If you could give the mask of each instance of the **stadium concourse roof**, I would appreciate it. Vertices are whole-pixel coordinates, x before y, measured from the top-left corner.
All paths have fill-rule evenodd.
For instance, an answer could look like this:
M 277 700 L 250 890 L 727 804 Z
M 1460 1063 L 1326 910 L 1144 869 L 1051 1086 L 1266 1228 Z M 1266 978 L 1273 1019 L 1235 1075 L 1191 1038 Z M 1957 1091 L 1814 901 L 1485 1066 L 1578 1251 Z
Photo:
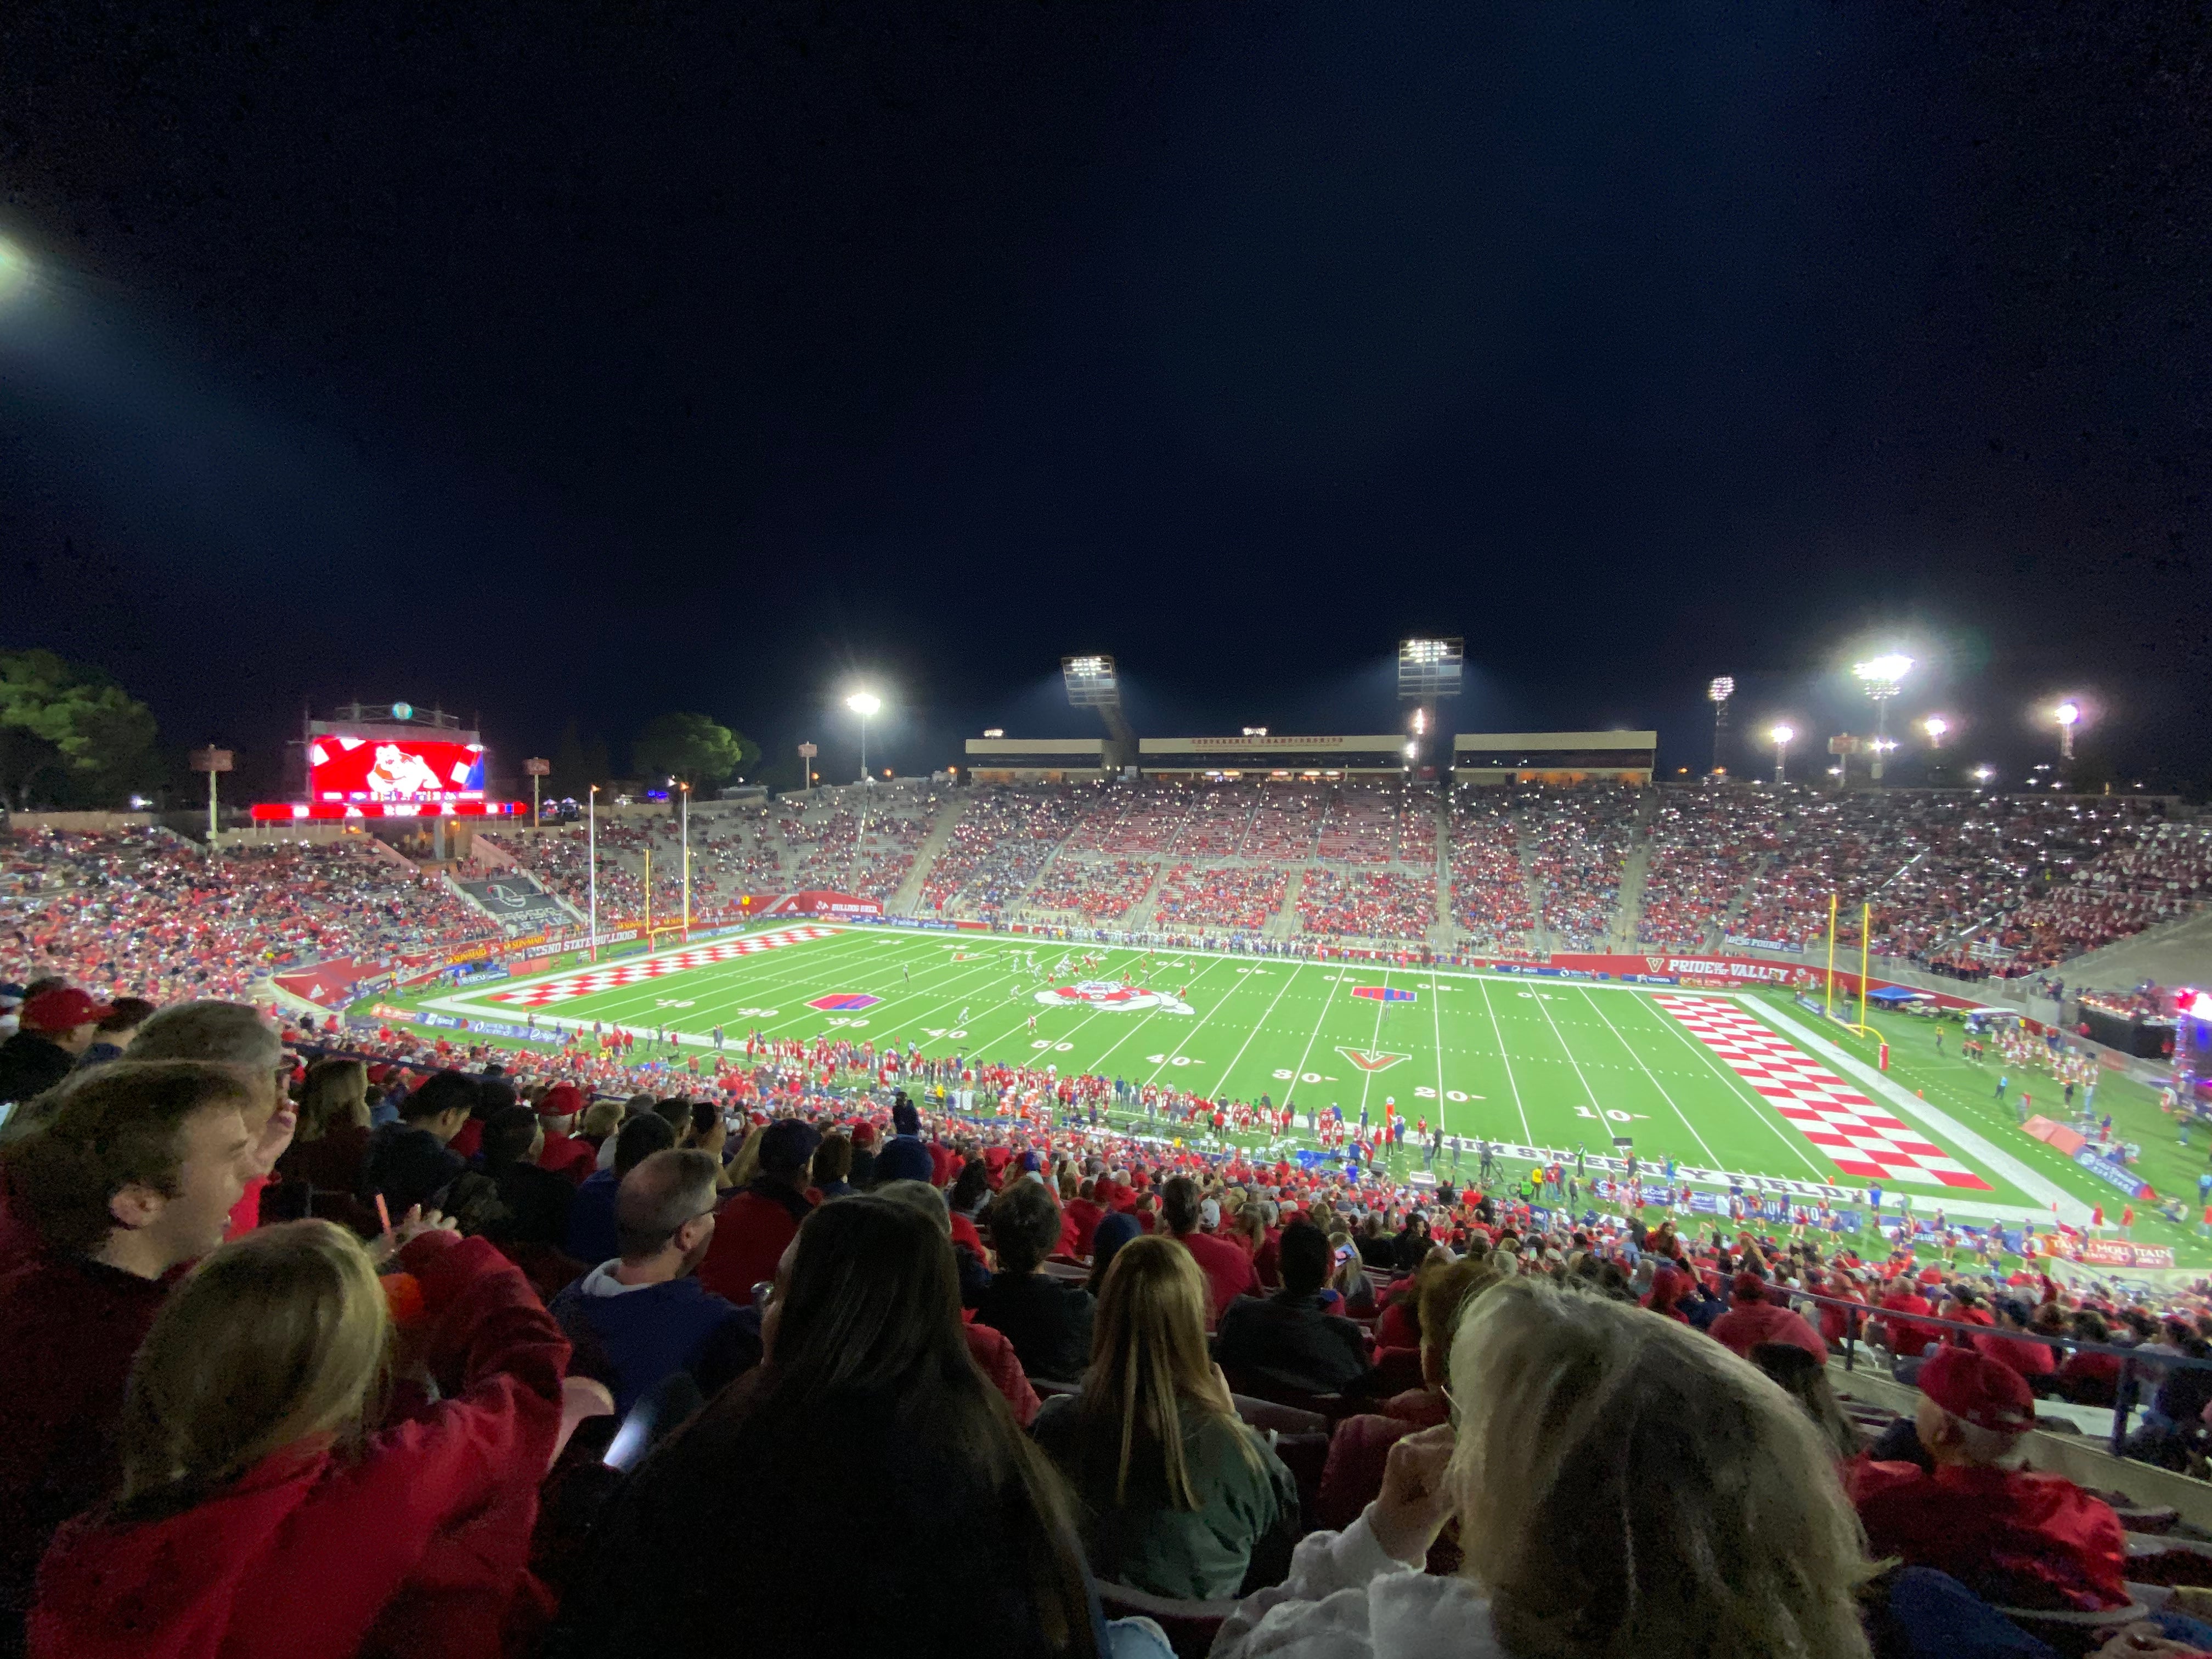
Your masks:
M 1139 742 L 1139 769 L 1146 775 L 1181 776 L 1291 777 L 1399 775 L 1404 768 L 1404 738 L 1401 734 L 1322 735 L 1253 734 L 1237 736 L 1145 738 Z M 1462 781 L 1504 781 L 1563 776 L 1601 776 L 1648 782 L 1655 763 L 1656 733 L 1652 731 L 1615 731 L 1460 734 L 1454 738 L 1454 776 Z M 1103 776 L 1106 744 L 1103 738 L 1017 738 L 1000 736 L 968 739 L 966 762 L 978 781 L 1064 781 Z

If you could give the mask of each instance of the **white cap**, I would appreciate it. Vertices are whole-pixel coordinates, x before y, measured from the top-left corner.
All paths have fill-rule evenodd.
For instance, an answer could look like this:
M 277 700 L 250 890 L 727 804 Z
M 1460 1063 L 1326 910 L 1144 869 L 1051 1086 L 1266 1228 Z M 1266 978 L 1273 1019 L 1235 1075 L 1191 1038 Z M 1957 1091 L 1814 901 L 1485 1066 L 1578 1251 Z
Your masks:
M 1208 1230 L 1217 1227 L 1220 1219 L 1220 1207 L 1217 1200 L 1210 1197 L 1202 1200 L 1200 1209 L 1200 1220 L 1202 1227 Z

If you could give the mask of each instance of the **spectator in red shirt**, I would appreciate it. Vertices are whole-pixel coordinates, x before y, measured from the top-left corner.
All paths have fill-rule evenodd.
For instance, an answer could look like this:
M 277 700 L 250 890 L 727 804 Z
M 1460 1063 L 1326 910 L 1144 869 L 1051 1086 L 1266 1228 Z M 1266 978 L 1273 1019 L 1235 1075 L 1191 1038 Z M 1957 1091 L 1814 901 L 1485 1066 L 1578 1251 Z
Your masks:
M 1709 1334 L 1737 1354 L 1748 1359 L 1752 1348 L 1766 1342 L 1788 1342 L 1800 1347 L 1826 1364 L 1828 1350 L 1817 1332 L 1797 1314 L 1768 1299 L 1767 1283 L 1749 1272 L 1739 1272 L 1734 1279 L 1731 1310 L 1715 1321 Z
M 805 1192 L 817 1136 L 811 1125 L 793 1117 L 769 1124 L 758 1142 L 759 1174 L 721 1208 L 712 1244 L 696 1275 L 704 1288 L 743 1307 L 752 1304 L 754 1285 L 771 1279 L 779 1260 L 813 1206 Z
M 1162 1217 L 1170 1235 L 1191 1254 L 1209 1283 L 1207 1328 L 1214 1328 L 1229 1304 L 1240 1296 L 1259 1297 L 1263 1293 L 1251 1255 L 1231 1243 L 1200 1231 L 1201 1204 L 1196 1182 L 1186 1176 L 1171 1177 L 1161 1188 Z
M 228 1067 L 191 1062 L 123 1061 L 86 1073 L 34 1132 L 0 1151 L 13 1194 L 14 1214 L 41 1247 L 0 1275 L 0 1386 L 10 1403 L 8 1431 L 0 1437 L 0 1652 L 19 1650 L 34 1568 L 55 1527 L 113 1491 L 118 1470 L 114 1438 L 132 1357 L 153 1322 L 175 1270 L 217 1246 L 244 1187 L 254 1144 L 245 1115 L 260 1103 L 253 1084 Z
M 2008 1297 L 1995 1302 L 1997 1316 L 1996 1329 L 2008 1334 L 1977 1334 L 1970 1340 L 1975 1351 L 2010 1367 L 2029 1380 L 2032 1389 L 2038 1380 L 2055 1376 L 2058 1367 L 2051 1348 L 2045 1341 L 2009 1334 L 2028 1331 L 2029 1310 Z
M 1943 1335 L 1941 1328 L 1924 1324 L 1908 1317 L 1892 1317 L 1878 1322 L 1893 1353 L 1899 1359 L 1916 1358 Z M 1914 1289 L 1911 1280 L 1899 1279 L 1882 1297 L 1878 1306 L 1885 1312 L 1894 1316 L 1933 1315 L 1932 1304 Z
M 567 1343 L 523 1275 L 490 1244 L 418 1219 L 405 1225 L 399 1260 L 423 1295 L 426 1367 L 447 1386 L 444 1399 L 380 1431 L 376 1422 L 392 1328 L 385 1290 L 366 1248 L 345 1230 L 317 1219 L 271 1227 L 218 1250 L 171 1295 L 134 1364 L 118 1440 L 122 1480 L 116 1502 L 64 1528 L 42 1564 L 28 1631 L 33 1659 L 281 1651 L 297 1659 L 349 1659 L 368 1644 L 416 1656 L 496 1653 L 526 1573 L 538 1493 L 561 1424 Z
M 1850 1466 L 1847 1485 L 1867 1532 L 1869 1552 L 1951 1574 L 1977 1595 L 1999 1605 L 2090 1612 L 2124 1607 L 2130 1601 L 2122 1577 L 2126 1549 L 2120 1522 L 2110 1507 L 2062 1478 L 2006 1468 L 2005 1463 L 2034 1420 L 2033 1395 L 2020 1373 L 1967 1347 L 1943 1346 L 1930 1353 L 1917 1376 L 1922 1395 L 1914 1425 L 1935 1468 L 1929 1474 L 1916 1463 L 1860 1461 Z

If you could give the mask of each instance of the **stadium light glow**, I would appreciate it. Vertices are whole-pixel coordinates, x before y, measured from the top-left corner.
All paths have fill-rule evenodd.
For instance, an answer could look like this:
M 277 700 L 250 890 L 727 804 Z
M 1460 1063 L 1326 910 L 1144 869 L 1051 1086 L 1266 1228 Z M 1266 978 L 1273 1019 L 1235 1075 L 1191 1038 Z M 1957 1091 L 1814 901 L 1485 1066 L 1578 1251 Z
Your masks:
M 1978 782 L 1987 783 L 1995 776 L 1995 768 L 1985 764 L 1974 768 L 1972 775 Z
M 1722 676 L 1716 678 L 1710 682 L 1707 694 L 1709 700 L 1716 703 L 1724 703 L 1734 694 L 1735 684 L 1732 677 Z
M 1940 747 L 1944 737 L 1950 728 L 1950 723 L 1942 716 L 1930 716 L 1923 720 L 1922 726 L 1930 742 L 1931 747 Z
M 2074 757 L 2074 732 L 2082 716 L 2082 711 L 2078 702 L 2071 699 L 2061 702 L 2052 713 L 2060 732 L 2060 750 L 2062 759 L 2070 761 Z
M 1404 756 L 1409 761 L 1417 758 L 1419 750 L 1417 744 L 1409 742 L 1404 745 Z
M 1771 728 L 1769 737 L 1775 745 L 1776 754 L 1775 783 L 1778 786 L 1785 782 L 1786 748 L 1796 735 L 1794 728 L 1785 723 L 1778 723 Z
M 1425 702 L 1460 696 L 1462 685 L 1464 643 L 1462 638 L 1411 638 L 1401 640 L 1398 649 L 1397 676 L 1399 697 L 1404 701 Z
M 985 728 L 981 735 L 985 739 L 1000 739 L 1005 737 L 1005 728 Z
M 1714 719 L 1711 773 L 1719 776 L 1724 773 L 1722 759 L 1723 736 L 1727 726 L 1728 703 L 1735 690 L 1735 684 L 1731 676 L 1718 676 L 1710 681 L 1707 692 L 1708 697 L 1714 706 Z
M 1870 769 L 1871 780 L 1878 785 L 1882 780 L 1884 755 L 1891 745 L 1887 739 L 1886 719 L 1887 703 L 1898 695 L 1903 680 L 1914 666 L 1913 659 L 1901 653 L 1891 653 L 1853 665 L 1852 672 L 1876 709 L 1876 730 Z
M 27 257 L 15 245 L 0 238 L 0 302 L 9 300 L 27 290 L 30 287 L 33 269 Z

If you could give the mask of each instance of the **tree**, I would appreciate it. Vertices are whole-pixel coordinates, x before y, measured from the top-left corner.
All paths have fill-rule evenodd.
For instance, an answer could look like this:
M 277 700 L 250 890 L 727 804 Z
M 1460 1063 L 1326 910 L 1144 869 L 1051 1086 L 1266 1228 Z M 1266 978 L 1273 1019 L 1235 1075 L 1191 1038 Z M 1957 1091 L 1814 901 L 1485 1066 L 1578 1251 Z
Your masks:
M 671 776 L 691 784 L 695 789 L 713 789 L 759 756 L 758 746 L 744 736 L 701 714 L 672 713 L 655 717 L 632 743 L 634 769 L 653 783 Z
M 118 805 L 124 793 L 158 783 L 162 769 L 156 750 L 157 728 L 151 712 L 97 669 L 68 662 L 50 651 L 0 652 L 0 793 L 19 811 L 36 802 L 59 806 Z

